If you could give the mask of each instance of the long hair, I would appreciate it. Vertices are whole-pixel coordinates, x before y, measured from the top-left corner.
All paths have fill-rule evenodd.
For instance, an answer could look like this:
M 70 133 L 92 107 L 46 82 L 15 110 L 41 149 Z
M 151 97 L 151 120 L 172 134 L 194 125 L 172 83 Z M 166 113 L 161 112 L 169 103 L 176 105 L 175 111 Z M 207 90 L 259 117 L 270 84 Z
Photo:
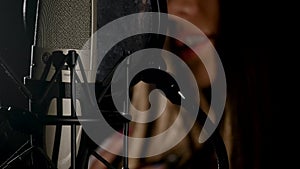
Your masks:
M 216 48 L 222 61 L 225 71 L 227 82 L 227 101 L 225 110 L 220 129 L 222 135 L 227 148 L 231 169 L 247 168 L 252 169 L 257 169 L 262 168 L 262 147 L 264 143 L 263 138 L 263 129 L 264 131 L 263 120 L 271 114 L 270 95 L 270 73 L 267 50 L 262 42 L 265 35 L 258 31 L 256 26 L 261 26 L 259 18 L 263 16 L 259 8 L 249 3 L 244 3 L 233 1 L 220 1 L 221 7 L 220 35 L 217 40 Z M 254 15 L 254 9 L 256 12 Z

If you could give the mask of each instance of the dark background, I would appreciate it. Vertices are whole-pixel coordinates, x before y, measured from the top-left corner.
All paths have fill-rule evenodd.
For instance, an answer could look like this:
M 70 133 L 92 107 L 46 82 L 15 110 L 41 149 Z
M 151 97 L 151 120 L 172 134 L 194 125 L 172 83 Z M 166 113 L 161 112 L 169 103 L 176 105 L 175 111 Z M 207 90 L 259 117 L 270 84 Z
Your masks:
M 0 30 L 0 58 L 4 61 L 6 66 L 10 69 L 11 73 L 15 75 L 16 79 L 22 82 L 25 76 L 29 76 L 30 48 L 31 42 L 31 38 L 27 35 L 23 26 L 22 13 L 22 2 L 14 0 L 5 0 L 0 2 L 0 19 L 1 23 Z M 17 149 L 21 145 L 28 139 L 28 135 L 17 131 L 12 128 L 9 124 L 5 115 L 1 112 L 0 117 L 0 161 L 2 162 Z M 27 109 L 28 102 L 27 99 L 18 88 L 19 88 L 10 77 L 6 74 L 2 68 L 0 68 L 0 105 L 5 106 L 11 106 L 16 108 Z
M 0 35 L 1 39 L 0 42 L 0 55 L 3 59 L 6 64 L 19 81 L 23 81 L 23 78 L 29 74 L 30 52 L 31 39 L 26 33 L 23 24 L 22 8 L 23 8 L 21 1 L 9 1 L 5 0 L 1 1 L 0 8 L 0 18 L 1 22 Z M 1 68 L 1 86 L 0 95 L 1 93 L 0 101 L 3 105 L 7 105 L 6 104 L 18 107 L 23 107 L 26 101 L 21 92 L 17 88 L 19 87 L 9 78 L 4 74 Z
M 13 1 L 5 0 L 0 2 L 0 20 L 1 24 L 0 29 L 0 56 L 6 66 L 10 69 L 11 73 L 15 75 L 16 79 L 22 82 L 24 77 L 28 75 L 29 71 L 28 67 L 30 60 L 30 41 L 23 27 L 22 14 L 22 2 L 13 0 Z M 24 133 L 14 130 L 9 123 L 6 115 L 1 112 L 0 117 L 0 164 L 23 144 L 27 141 L 28 135 Z M 27 109 L 27 98 L 23 96 L 23 95 L 14 81 L 4 72 L 3 68 L 0 68 L 0 106 L 10 106 L 23 109 Z

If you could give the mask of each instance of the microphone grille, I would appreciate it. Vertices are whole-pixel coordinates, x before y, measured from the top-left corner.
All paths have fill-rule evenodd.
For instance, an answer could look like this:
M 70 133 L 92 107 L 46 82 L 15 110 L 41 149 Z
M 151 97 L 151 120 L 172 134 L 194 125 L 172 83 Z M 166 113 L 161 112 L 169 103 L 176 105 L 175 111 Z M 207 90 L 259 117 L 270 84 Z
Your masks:
M 36 40 L 36 46 L 44 48 L 56 48 L 77 49 L 81 49 L 90 37 L 92 32 L 93 20 L 92 18 L 93 6 L 92 0 L 39 0 L 39 5 Z

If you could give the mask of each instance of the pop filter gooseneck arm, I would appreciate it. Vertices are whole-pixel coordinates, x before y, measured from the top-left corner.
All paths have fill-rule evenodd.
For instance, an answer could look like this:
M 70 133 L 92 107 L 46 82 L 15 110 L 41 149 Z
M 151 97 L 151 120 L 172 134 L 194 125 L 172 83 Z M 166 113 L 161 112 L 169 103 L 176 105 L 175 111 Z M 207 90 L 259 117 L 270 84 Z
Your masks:
M 133 78 L 131 86 L 135 85 L 137 82 L 142 81 L 149 84 L 154 84 L 157 88 L 162 90 L 165 94 L 168 100 L 170 100 L 173 104 L 180 105 L 181 105 L 181 101 L 182 95 L 186 95 L 184 93 L 182 94 L 178 85 L 173 77 L 168 73 L 158 69 L 147 69 L 140 72 Z M 212 134 L 208 140 L 207 141 L 208 143 L 212 145 L 216 154 L 217 162 L 218 169 L 229 169 L 229 165 L 227 151 L 225 145 L 221 136 L 219 133 L 218 127 Z M 215 125 L 202 110 L 203 109 L 199 108 L 198 115 L 197 119 L 199 124 L 204 125 L 206 121 L 209 127 L 210 126 L 215 126 Z M 193 107 L 193 105 L 184 105 L 186 106 Z

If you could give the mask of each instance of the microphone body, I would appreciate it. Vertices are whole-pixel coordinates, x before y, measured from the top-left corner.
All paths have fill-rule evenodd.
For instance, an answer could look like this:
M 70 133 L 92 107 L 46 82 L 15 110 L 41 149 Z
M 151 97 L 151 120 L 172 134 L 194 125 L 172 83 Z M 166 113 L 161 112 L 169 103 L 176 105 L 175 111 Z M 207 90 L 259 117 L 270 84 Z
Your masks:
M 72 71 L 64 59 L 70 51 L 75 51 L 80 57 L 84 70 L 80 70 L 77 63 L 74 74 L 75 73 L 82 77 L 84 73 L 88 82 L 93 82 L 96 78 L 91 76 L 96 72 L 95 65 L 92 65 L 91 45 L 84 47 L 86 42 L 91 38 L 97 27 L 96 22 L 96 8 L 97 10 L 96 0 L 69 0 L 65 1 L 57 0 L 39 0 L 37 6 L 35 28 L 34 43 L 32 47 L 30 74 L 26 82 L 33 92 L 33 99 L 30 100 L 29 106 L 31 112 L 45 115 L 61 117 L 81 115 L 80 101 L 72 96 L 72 89 L 76 86 L 72 82 Z M 66 169 L 73 165 L 71 151 L 78 153 L 82 132 L 81 126 L 77 125 L 76 126 L 57 124 L 59 125 L 46 125 L 44 129 L 43 140 L 42 144 L 47 154 L 59 169 Z M 76 142 L 76 146 L 71 146 L 72 139 Z M 75 131 L 76 135 L 72 137 L 72 133 Z M 76 127 L 74 131 L 71 130 L 72 127 Z
M 84 105 L 80 105 L 80 100 L 76 99 L 77 95 L 83 93 L 76 93 L 74 97 L 74 75 L 75 73 L 77 83 L 83 83 L 88 84 L 97 82 L 96 90 L 105 93 L 110 97 L 110 91 L 102 90 L 102 87 L 106 89 L 110 82 L 106 83 L 102 86 L 103 82 L 107 80 L 114 69 L 128 54 L 149 47 L 162 47 L 165 38 L 155 35 L 138 35 L 124 40 L 112 48 L 105 56 L 99 66 L 96 59 L 93 55 L 96 50 L 97 44 L 87 44 L 85 42 L 98 43 L 91 39 L 93 34 L 100 28 L 108 23 L 125 15 L 142 12 L 166 12 L 166 2 L 158 0 L 138 0 L 134 1 L 114 0 L 37 0 L 36 9 L 34 37 L 31 54 L 30 75 L 25 79 L 25 83 L 32 93 L 32 99 L 29 100 L 29 111 L 38 114 L 61 117 L 65 117 L 84 116 Z M 64 169 L 73 168 L 75 159 L 72 159 L 72 154 L 76 153 L 80 153 L 79 145 L 84 134 L 80 125 L 76 125 L 76 132 L 74 138 L 74 126 L 57 124 L 59 125 L 45 125 L 42 142 L 47 154 L 59 169 Z M 152 22 L 140 20 L 139 25 L 132 25 L 131 29 L 138 29 L 145 26 L 156 27 L 160 25 L 152 25 Z M 107 99 L 96 99 L 98 102 L 100 110 L 103 106 L 106 111 L 101 112 L 112 112 L 113 107 L 105 107 Z M 68 57 L 74 53 L 78 54 L 77 64 L 72 68 L 70 67 Z M 76 140 L 76 147 L 70 145 L 72 141 Z M 120 25 L 120 29 L 126 29 Z

